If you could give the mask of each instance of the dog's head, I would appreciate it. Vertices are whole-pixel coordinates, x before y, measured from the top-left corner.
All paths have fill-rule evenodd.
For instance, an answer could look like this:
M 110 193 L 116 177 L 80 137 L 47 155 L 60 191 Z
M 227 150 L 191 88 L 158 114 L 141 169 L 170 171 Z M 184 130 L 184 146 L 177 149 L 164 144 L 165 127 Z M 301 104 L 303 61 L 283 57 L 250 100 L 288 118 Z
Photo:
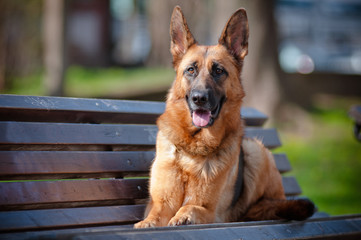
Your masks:
M 248 23 L 245 9 L 238 9 L 231 17 L 227 23 L 218 41 L 218 45 L 212 46 L 204 46 L 198 45 L 189 29 L 181 9 L 177 6 L 174 10 L 172 15 L 170 28 L 171 42 L 171 52 L 173 56 L 173 64 L 177 74 L 173 94 L 177 94 L 176 99 L 184 99 L 187 103 L 192 119 L 193 125 L 199 128 L 210 127 L 220 114 L 224 105 L 230 97 L 234 101 L 240 102 L 244 94 L 240 81 L 240 74 L 244 58 L 248 52 Z

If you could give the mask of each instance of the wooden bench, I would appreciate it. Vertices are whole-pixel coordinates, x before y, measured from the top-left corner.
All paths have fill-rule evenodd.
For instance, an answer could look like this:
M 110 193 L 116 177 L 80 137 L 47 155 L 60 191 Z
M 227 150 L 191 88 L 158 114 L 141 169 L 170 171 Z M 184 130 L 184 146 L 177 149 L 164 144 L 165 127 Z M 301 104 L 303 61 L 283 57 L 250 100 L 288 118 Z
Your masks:
M 154 147 L 157 131 L 155 121 L 165 108 L 165 103 L 152 102 L 27 96 L 0 95 L 0 239 L 111 239 L 115 238 L 128 239 L 178 239 L 182 238 L 229 239 L 319 238 L 323 236 L 332 239 L 342 235 L 342 239 L 355 239 L 361 236 L 361 215 L 335 217 L 321 216 L 302 222 L 267 221 L 261 222 L 231 223 L 187 226 L 172 228 L 145 229 L 137 230 L 132 228 L 132 224 L 142 219 L 147 193 L 148 172 L 154 155 Z M 266 116 L 254 109 L 244 108 L 241 113 L 247 124 L 246 136 L 260 138 L 266 146 L 273 149 L 281 145 L 276 130 L 262 128 L 263 123 L 267 120 Z M 301 190 L 294 177 L 283 177 L 283 182 L 287 196 L 293 197 L 301 194 Z M 290 171 L 291 167 L 285 154 L 274 154 L 279 172 L 284 173 Z

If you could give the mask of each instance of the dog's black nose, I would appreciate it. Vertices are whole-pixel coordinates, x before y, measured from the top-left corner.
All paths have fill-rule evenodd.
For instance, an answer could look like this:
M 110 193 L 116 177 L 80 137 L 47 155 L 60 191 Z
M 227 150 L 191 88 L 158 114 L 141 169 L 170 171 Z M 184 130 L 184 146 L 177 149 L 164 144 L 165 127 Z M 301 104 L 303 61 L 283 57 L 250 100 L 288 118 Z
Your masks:
M 208 102 L 209 96 L 208 98 L 208 93 L 206 91 L 202 91 L 197 90 L 193 91 L 192 90 L 191 97 L 191 98 L 193 102 L 193 103 L 199 106 L 201 106 Z

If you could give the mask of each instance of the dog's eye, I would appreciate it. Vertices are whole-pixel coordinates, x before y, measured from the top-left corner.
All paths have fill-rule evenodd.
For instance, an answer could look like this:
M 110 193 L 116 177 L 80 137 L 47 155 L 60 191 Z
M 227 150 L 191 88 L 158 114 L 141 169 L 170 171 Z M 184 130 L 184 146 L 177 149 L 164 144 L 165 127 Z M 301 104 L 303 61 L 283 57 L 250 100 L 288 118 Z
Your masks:
M 194 74 L 195 70 L 194 67 L 189 67 L 187 70 L 188 73 L 190 74 Z
M 221 68 L 217 67 L 215 71 L 217 75 L 219 75 L 223 73 L 225 71 Z

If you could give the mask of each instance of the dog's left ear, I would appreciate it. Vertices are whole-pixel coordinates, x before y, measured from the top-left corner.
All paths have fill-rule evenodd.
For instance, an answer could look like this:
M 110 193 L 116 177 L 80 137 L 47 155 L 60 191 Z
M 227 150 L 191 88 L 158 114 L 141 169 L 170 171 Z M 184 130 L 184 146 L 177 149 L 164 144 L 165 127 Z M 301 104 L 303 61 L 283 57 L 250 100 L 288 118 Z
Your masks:
M 176 6 L 173 11 L 171 19 L 170 29 L 171 43 L 171 52 L 173 56 L 173 63 L 174 67 L 176 67 L 178 63 L 186 52 L 189 47 L 196 43 L 196 41 L 193 36 L 189 29 L 185 18 L 179 6 Z
M 247 16 L 245 9 L 238 9 L 230 18 L 227 23 L 223 31 L 221 36 L 218 41 L 220 45 L 224 45 L 228 50 L 237 60 L 241 60 L 247 55 L 248 51 L 248 40 L 249 32 Z

